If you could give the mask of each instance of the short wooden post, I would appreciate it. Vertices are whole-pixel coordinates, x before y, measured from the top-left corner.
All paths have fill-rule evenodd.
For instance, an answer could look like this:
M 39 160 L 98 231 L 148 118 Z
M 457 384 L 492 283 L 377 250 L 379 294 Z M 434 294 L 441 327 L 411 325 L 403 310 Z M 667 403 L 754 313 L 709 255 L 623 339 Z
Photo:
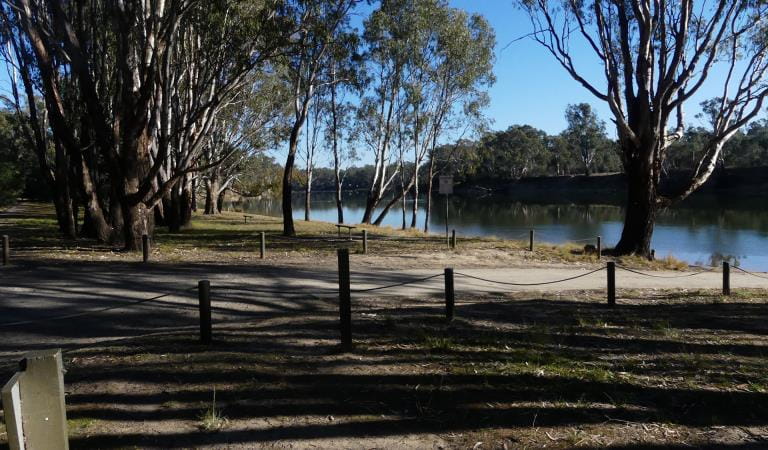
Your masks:
M 730 281 L 730 265 L 727 261 L 723 261 L 722 269 L 723 277 L 722 291 L 724 296 L 731 296 Z
M 615 262 L 607 262 L 607 301 L 609 306 L 613 306 L 616 304 L 615 289 L 616 286 L 615 281 Z
M 9 236 L 7 235 L 3 235 L 2 238 L 2 259 L 3 265 L 7 265 L 9 264 L 10 256 L 10 249 Z
M 599 259 L 601 259 L 602 255 L 602 251 L 601 236 L 597 236 L 596 251 L 598 260 Z
M 454 273 L 453 268 L 444 268 L 445 294 L 445 305 L 446 321 L 451 322 L 454 317 L 455 296 L 454 283 Z
M 350 271 L 349 260 L 349 250 L 346 248 L 338 249 L 338 265 L 339 287 L 339 303 L 340 325 L 341 345 L 343 350 L 350 350 L 352 346 L 351 301 Z
M 456 249 L 456 231 L 457 230 L 453 229 L 451 234 L 451 238 L 450 245 L 451 249 Z
M 200 330 L 200 339 L 203 344 L 210 344 L 212 340 L 211 306 L 210 293 L 210 281 L 206 280 L 200 280 L 198 284 L 199 312 Z
M 266 243 L 265 232 L 261 231 L 263 232 L 260 232 L 260 258 L 263 259 L 265 258 L 266 250 Z
M 247 224 L 247 222 L 248 216 L 246 215 L 242 216 L 244 217 L 244 223 Z
M 149 237 L 147 234 L 143 234 L 142 237 L 142 242 L 143 262 L 145 263 L 149 261 L 150 249 L 150 244 Z
M 362 230 L 362 248 L 363 254 L 367 254 L 368 250 L 368 234 L 367 230 Z
M 531 251 L 531 253 L 534 249 L 534 241 L 535 233 L 533 229 L 531 229 L 529 233 L 529 251 Z

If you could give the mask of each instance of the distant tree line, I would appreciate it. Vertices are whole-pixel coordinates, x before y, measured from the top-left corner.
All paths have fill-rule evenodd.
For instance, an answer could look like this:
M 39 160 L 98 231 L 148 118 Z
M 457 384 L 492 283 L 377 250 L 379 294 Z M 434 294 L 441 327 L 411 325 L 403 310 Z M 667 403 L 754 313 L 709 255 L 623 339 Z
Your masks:
M 552 135 L 529 125 L 514 125 L 505 130 L 486 133 L 480 140 L 460 140 L 453 144 L 439 146 L 435 154 L 437 160 L 446 164 L 443 173 L 453 175 L 455 182 L 470 185 L 496 185 L 511 182 L 524 177 L 584 175 L 599 173 L 614 173 L 623 171 L 618 141 L 608 138 L 601 120 L 596 118 L 588 104 L 568 105 L 566 116 L 569 126 L 561 133 Z M 762 119 L 752 123 L 726 143 L 717 163 L 722 168 L 768 166 L 768 120 Z M 704 144 L 710 135 L 705 127 L 688 127 L 683 137 L 671 146 L 664 167 L 666 171 L 693 171 L 701 154 Z M 343 170 L 344 186 L 349 190 L 362 190 L 367 187 L 375 168 L 371 164 Z M 334 189 L 334 174 L 331 168 L 314 168 L 314 190 L 329 191 Z M 407 178 L 414 168 L 411 164 L 405 164 L 403 172 Z M 298 179 L 297 188 L 304 186 L 305 179 Z M 575 110 L 581 117 L 574 117 Z M 426 182 L 421 188 L 426 189 Z

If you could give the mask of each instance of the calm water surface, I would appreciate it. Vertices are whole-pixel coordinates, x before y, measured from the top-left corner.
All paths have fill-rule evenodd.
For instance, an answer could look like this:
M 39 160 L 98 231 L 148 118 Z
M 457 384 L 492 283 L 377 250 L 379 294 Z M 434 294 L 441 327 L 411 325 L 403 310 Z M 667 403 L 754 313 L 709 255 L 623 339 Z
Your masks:
M 755 198 L 741 201 L 719 197 L 700 196 L 661 212 L 654 232 L 653 247 L 660 258 L 669 254 L 693 264 L 718 265 L 725 258 L 748 270 L 768 271 L 768 200 Z M 491 196 L 476 198 L 453 196 L 449 203 L 449 227 L 456 230 L 459 235 L 492 236 L 516 239 L 527 238 L 528 229 L 536 229 L 537 240 L 555 243 L 574 241 L 587 243 L 594 242 L 595 236 L 601 235 L 605 246 L 611 246 L 619 239 L 622 227 L 623 207 L 611 205 L 560 203 L 554 198 L 532 202 L 528 199 L 524 202 L 507 197 Z M 336 210 L 332 193 L 314 193 L 311 214 L 312 220 L 336 222 Z M 257 214 L 279 216 L 281 212 L 280 199 L 247 200 L 232 207 Z M 346 223 L 359 223 L 365 207 L 365 195 L 360 193 L 346 193 L 344 211 Z M 433 212 L 430 221 L 430 231 L 444 234 L 446 218 L 444 197 L 435 195 Z M 392 209 L 384 221 L 385 226 L 399 227 L 403 224 L 400 206 Z M 300 220 L 304 217 L 304 197 L 297 196 L 294 200 L 295 219 Z M 418 223 L 420 229 L 424 227 L 424 201 L 420 200 Z M 410 203 L 407 222 L 410 224 Z

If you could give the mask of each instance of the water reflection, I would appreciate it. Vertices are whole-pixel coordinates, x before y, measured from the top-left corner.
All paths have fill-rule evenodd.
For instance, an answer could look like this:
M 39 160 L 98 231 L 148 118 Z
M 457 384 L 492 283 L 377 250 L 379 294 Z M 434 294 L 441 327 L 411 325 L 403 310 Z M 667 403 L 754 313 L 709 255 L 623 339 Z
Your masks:
M 690 263 L 706 265 L 719 264 L 724 260 L 738 263 L 748 270 L 768 271 L 768 201 L 755 199 L 738 201 L 729 198 L 700 196 L 660 213 L 653 241 L 657 256 L 671 254 Z M 535 228 L 539 240 L 555 243 L 570 241 L 592 242 L 599 234 L 607 247 L 619 239 L 622 226 L 623 208 L 618 205 L 570 204 L 554 195 L 550 198 L 521 201 L 513 198 L 492 196 L 477 198 L 453 196 L 449 204 L 449 226 L 461 235 L 494 236 L 508 238 L 524 238 L 530 228 Z M 312 220 L 336 222 L 336 211 L 332 193 L 315 193 L 313 197 Z M 282 213 L 279 199 L 254 199 L 229 207 L 259 214 L 278 216 Z M 365 195 L 360 193 L 346 193 L 344 212 L 347 222 L 358 223 L 365 208 Z M 442 233 L 445 229 L 445 199 L 436 195 L 430 225 L 431 232 Z M 392 209 L 383 224 L 399 228 L 402 223 L 401 209 L 397 207 Z M 296 196 L 294 206 L 295 219 L 303 219 L 303 199 Z M 423 227 L 425 202 L 420 199 L 419 226 Z M 410 204 L 408 204 L 408 223 L 410 223 Z

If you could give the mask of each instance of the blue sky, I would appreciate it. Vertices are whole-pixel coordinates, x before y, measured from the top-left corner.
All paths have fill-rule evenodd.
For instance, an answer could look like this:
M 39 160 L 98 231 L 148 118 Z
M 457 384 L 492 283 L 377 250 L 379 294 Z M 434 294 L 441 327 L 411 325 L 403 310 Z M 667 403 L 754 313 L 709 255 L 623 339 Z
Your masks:
M 505 129 L 514 124 L 528 124 L 552 134 L 558 133 L 565 128 L 564 110 L 569 103 L 589 102 L 606 121 L 610 114 L 608 108 L 572 79 L 547 51 L 529 38 L 520 39 L 532 30 L 530 22 L 525 12 L 520 10 L 509 0 L 452 0 L 452 6 L 483 15 L 495 30 L 497 39 L 495 71 L 497 82 L 490 90 L 491 105 L 485 112 L 493 121 L 492 129 Z M 581 66 L 585 72 L 594 75 L 592 79 L 599 81 L 600 69 L 596 61 L 585 51 L 579 51 L 585 61 Z

